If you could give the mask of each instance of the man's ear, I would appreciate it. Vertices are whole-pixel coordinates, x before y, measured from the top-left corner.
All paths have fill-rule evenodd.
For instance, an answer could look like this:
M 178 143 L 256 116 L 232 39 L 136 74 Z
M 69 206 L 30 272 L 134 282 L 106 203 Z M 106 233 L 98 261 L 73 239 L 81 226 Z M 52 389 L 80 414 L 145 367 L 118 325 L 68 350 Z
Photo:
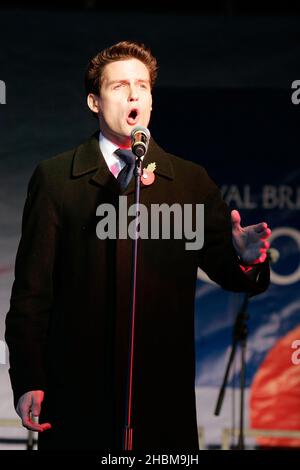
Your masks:
M 90 93 L 87 97 L 87 103 L 90 110 L 94 113 L 98 114 L 100 111 L 100 105 L 99 100 L 101 99 L 97 95 Z

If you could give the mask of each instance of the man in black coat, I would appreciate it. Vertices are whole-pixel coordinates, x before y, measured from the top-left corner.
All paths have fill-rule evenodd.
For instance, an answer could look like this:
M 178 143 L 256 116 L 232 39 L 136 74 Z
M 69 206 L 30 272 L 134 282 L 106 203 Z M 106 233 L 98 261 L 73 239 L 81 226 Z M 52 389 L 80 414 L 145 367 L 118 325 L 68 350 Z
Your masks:
M 131 130 L 138 125 L 148 127 L 152 103 L 151 91 L 156 75 L 156 60 L 143 45 L 123 41 L 101 52 L 90 62 L 86 74 L 87 104 L 99 120 L 100 130 L 79 147 L 40 163 L 31 178 L 23 215 L 22 234 L 16 260 L 15 277 L 6 324 L 6 339 L 10 353 L 10 373 L 16 409 L 25 427 L 39 432 L 39 449 L 121 449 L 124 424 L 129 334 L 130 271 L 132 240 L 128 237 L 99 237 L 97 233 L 99 206 L 107 204 L 119 211 L 119 195 L 125 196 L 128 208 L 134 203 L 134 177 L 124 189 L 117 178 L 126 165 L 117 152 L 131 147 Z M 269 284 L 269 270 L 266 253 L 270 231 L 266 223 L 241 228 L 239 212 L 232 211 L 231 217 L 218 189 L 201 166 L 166 153 L 151 139 L 142 167 L 150 169 L 141 189 L 141 202 L 149 211 L 154 204 L 204 206 L 204 246 L 199 249 L 186 249 L 186 236 L 178 237 L 140 240 L 137 282 L 133 410 L 133 450 L 196 450 L 198 446 L 195 400 L 194 301 L 198 265 L 214 280 L 225 289 L 254 295 L 263 292 Z M 39 423 L 34 421 L 33 416 L 39 417 Z

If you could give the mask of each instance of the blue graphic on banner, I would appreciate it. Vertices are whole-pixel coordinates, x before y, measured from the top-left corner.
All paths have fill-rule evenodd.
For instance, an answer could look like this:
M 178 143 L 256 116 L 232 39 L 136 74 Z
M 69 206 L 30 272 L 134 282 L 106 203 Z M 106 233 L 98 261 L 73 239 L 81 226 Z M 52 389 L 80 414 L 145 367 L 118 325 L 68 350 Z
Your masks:
M 247 384 L 250 385 L 257 370 L 269 349 L 273 346 L 277 339 L 281 338 L 295 327 L 300 324 L 300 302 L 299 293 L 300 271 L 300 239 L 299 220 L 300 200 L 294 202 L 296 209 L 280 209 L 273 207 L 268 211 L 257 207 L 247 210 L 238 208 L 242 198 L 235 193 L 235 202 L 227 200 L 231 207 L 240 210 L 243 225 L 249 225 L 249 212 L 253 212 L 256 216 L 251 215 L 251 222 L 267 221 L 272 229 L 271 248 L 274 258 L 271 264 L 271 284 L 267 292 L 251 298 L 248 310 L 249 315 L 248 328 L 249 329 L 247 363 Z M 221 290 L 215 284 L 202 282 L 205 276 L 200 274 L 197 288 L 196 305 L 197 318 L 196 331 L 196 342 L 198 363 L 197 374 L 197 385 L 220 385 L 225 364 L 224 360 L 227 349 L 231 345 L 234 321 L 243 301 L 243 294 L 234 294 Z M 285 187 L 287 193 L 295 193 L 297 189 L 291 185 Z M 261 199 L 264 204 L 270 203 L 265 197 Z M 283 201 L 277 198 L 277 206 L 282 205 Z M 252 202 L 260 199 L 257 192 Z M 279 188 L 273 185 L 273 194 Z M 227 194 L 225 190 L 224 197 L 225 201 Z M 232 199 L 232 191 L 230 197 Z

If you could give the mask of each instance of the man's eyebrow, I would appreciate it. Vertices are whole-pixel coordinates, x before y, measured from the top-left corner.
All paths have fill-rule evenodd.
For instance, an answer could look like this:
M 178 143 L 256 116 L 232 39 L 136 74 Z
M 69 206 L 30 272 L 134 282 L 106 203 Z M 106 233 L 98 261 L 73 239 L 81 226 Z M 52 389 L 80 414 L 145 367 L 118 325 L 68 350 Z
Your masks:
M 111 85 L 117 83 L 128 83 L 131 81 L 127 79 L 118 79 L 116 80 L 112 80 L 108 82 L 108 85 Z M 136 79 L 135 82 L 141 83 L 145 83 L 149 84 L 150 82 L 150 80 L 148 79 Z

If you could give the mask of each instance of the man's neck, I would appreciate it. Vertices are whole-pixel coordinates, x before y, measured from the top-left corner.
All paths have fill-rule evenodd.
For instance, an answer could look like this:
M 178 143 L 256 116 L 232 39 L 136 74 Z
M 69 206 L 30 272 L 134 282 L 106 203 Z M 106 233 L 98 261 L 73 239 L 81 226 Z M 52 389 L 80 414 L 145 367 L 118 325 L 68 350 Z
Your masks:
M 118 138 L 118 137 L 112 134 L 105 131 L 103 132 L 100 128 L 100 132 L 103 136 L 106 139 L 119 148 L 126 149 L 131 149 L 131 141 L 130 137 Z

